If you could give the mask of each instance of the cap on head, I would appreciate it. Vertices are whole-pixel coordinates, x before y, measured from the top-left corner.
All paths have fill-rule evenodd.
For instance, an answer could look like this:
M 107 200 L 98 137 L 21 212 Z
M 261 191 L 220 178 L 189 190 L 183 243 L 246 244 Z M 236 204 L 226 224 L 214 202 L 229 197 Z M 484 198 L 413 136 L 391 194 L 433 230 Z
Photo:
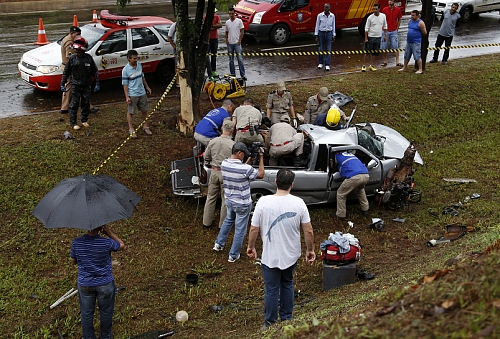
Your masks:
M 81 29 L 77 26 L 71 26 L 70 29 L 70 33 L 81 33 Z
M 250 156 L 250 153 L 247 147 L 244 143 L 240 142 L 237 142 L 233 145 L 232 150 L 232 154 L 235 154 L 237 150 L 238 151 L 244 152 L 247 156 Z
M 277 84 L 277 89 L 280 91 L 285 91 L 286 89 L 285 83 L 283 81 L 279 81 Z
M 232 120 L 230 119 L 226 119 L 223 121 L 222 128 L 225 129 L 232 130 L 234 128 L 234 124 Z
M 330 127 L 336 127 L 338 124 L 340 120 L 341 115 L 338 106 L 334 104 L 334 105 L 331 106 L 327 113 L 326 118 L 326 124 Z
M 290 121 L 290 117 L 287 115 L 282 115 L 280 119 L 280 122 L 284 122 L 289 123 Z
M 328 100 L 328 88 L 326 87 L 321 87 L 319 91 L 319 96 L 320 100 L 324 101 Z

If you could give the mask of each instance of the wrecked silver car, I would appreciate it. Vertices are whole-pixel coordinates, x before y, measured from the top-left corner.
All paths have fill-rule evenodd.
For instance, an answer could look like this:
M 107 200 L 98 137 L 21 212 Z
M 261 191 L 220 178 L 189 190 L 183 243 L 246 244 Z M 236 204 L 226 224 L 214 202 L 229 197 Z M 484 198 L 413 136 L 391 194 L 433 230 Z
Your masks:
M 306 166 L 298 168 L 293 166 L 293 155 L 282 157 L 282 166 L 268 166 L 269 155 L 265 156 L 265 177 L 251 182 L 252 200 L 257 201 L 260 196 L 272 194 L 276 191 L 275 178 L 279 169 L 284 167 L 292 169 L 296 175 L 292 194 L 302 198 L 307 205 L 336 202 L 336 192 L 343 180 L 337 168 L 335 161 L 335 151 L 352 151 L 368 167 L 370 177 L 365 189 L 368 196 L 376 194 L 382 185 L 389 171 L 399 165 L 410 143 L 407 139 L 394 129 L 377 123 L 362 123 L 339 130 L 330 130 L 324 127 L 308 124 L 301 125 L 298 130 L 304 134 L 304 149 L 308 150 L 310 160 Z M 206 195 L 211 168 L 205 164 L 199 149 L 197 145 L 193 149 L 193 157 L 172 162 L 172 181 L 173 193 L 177 195 L 191 196 L 198 198 Z M 423 166 L 423 161 L 420 155 L 415 150 L 414 161 Z

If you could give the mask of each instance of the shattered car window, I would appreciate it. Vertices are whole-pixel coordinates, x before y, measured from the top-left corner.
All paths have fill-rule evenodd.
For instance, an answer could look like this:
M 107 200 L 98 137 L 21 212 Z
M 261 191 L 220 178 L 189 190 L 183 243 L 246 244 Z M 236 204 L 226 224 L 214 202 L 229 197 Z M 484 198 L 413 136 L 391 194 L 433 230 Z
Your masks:
M 378 158 L 382 158 L 383 154 L 383 144 L 378 140 L 370 135 L 369 133 L 362 129 L 358 129 L 358 144 L 366 149 Z

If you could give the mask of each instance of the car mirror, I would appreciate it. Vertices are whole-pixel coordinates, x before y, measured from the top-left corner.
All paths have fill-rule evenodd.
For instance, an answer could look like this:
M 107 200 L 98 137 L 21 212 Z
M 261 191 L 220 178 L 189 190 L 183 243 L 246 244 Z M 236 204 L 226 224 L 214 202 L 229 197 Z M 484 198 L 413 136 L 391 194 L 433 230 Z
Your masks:
M 373 168 L 377 166 L 378 166 L 378 162 L 376 160 L 372 159 L 371 159 L 368 164 L 367 167 L 369 169 Z

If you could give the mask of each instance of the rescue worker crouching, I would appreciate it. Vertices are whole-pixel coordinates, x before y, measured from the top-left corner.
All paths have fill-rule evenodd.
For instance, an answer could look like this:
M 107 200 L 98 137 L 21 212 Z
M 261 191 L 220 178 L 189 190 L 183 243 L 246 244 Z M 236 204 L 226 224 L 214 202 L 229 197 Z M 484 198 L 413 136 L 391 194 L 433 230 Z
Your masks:
M 269 152 L 270 156 L 269 163 L 270 166 L 277 166 L 279 161 L 279 157 L 290 153 L 295 152 L 294 165 L 296 167 L 302 167 L 307 165 L 309 161 L 304 155 L 303 152 L 304 135 L 302 133 L 298 133 L 290 124 L 290 119 L 287 115 L 283 115 L 278 123 L 273 124 L 270 129 L 268 134 L 269 144 Z
M 319 114 L 326 113 L 329 109 L 334 103 L 334 101 L 328 97 L 329 92 L 327 87 L 320 87 L 318 94 L 311 96 L 308 100 L 306 104 L 306 109 L 304 113 L 304 123 L 308 124 L 312 124 L 315 120 Z
M 262 122 L 262 113 L 254 107 L 252 98 L 246 98 L 241 106 L 235 109 L 232 118 L 236 128 L 236 133 L 234 139 L 235 142 L 242 142 L 248 146 L 252 145 L 253 142 L 263 143 L 264 139 L 262 134 L 266 132 L 260 130 L 260 126 Z
M 340 118 L 346 120 L 347 118 L 344 112 L 334 103 L 330 108 L 327 113 L 319 114 L 314 121 L 314 125 L 323 126 L 331 130 L 339 130 L 345 127 L 340 122 Z

